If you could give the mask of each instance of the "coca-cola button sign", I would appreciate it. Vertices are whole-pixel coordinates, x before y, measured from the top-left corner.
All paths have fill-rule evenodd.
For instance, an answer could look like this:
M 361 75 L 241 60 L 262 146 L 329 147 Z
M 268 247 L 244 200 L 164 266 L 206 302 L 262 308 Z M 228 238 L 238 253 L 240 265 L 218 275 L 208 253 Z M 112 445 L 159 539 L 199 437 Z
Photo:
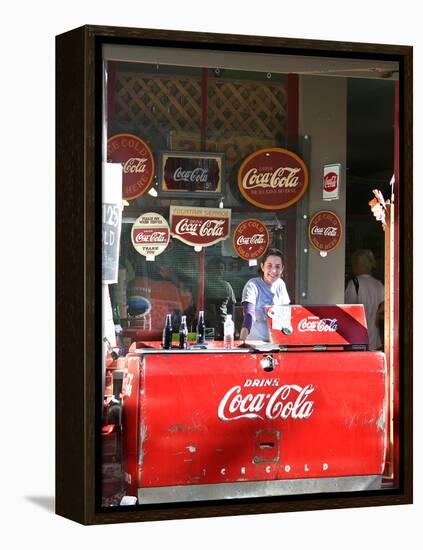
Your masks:
M 306 191 L 308 184 L 308 170 L 302 159 L 294 153 L 282 148 L 267 148 L 255 152 L 248 156 L 242 163 L 238 173 L 238 187 L 244 198 L 254 205 L 264 209 L 275 210 L 286 208 L 298 201 Z
M 107 149 L 107 158 L 109 162 L 121 163 L 123 170 L 122 197 L 126 200 L 132 200 L 142 195 L 149 187 L 154 175 L 154 159 L 151 151 L 145 142 L 136 136 L 131 134 L 118 134 L 108 138 Z
M 241 222 L 236 228 L 233 235 L 233 245 L 239 257 L 245 260 L 252 260 L 260 258 L 267 250 L 269 243 L 269 235 L 266 226 L 260 221 L 256 219 L 249 219 Z
M 133 245 L 137 252 L 144 256 L 156 256 L 160 254 L 167 248 L 170 238 L 170 229 L 168 224 L 164 218 L 158 213 L 145 213 L 138 218 L 132 227 L 131 234 L 131 240 Z
M 170 220 L 171 234 L 176 238 L 189 245 L 205 247 L 210 246 L 218 242 L 226 239 L 229 235 L 231 213 L 231 209 L 217 208 L 183 207 L 170 206 Z
M 340 220 L 336 214 L 330 211 L 320 211 L 313 215 L 313 216 L 309 223 L 308 233 L 311 245 L 317 250 L 327 252 L 335 249 L 340 243 L 342 236 L 342 225 Z

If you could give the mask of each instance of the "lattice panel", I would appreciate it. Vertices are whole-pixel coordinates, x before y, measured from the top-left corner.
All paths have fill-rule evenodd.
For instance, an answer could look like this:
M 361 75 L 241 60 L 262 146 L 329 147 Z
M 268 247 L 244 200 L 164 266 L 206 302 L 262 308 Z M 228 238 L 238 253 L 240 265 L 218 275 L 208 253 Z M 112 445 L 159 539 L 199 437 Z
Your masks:
M 117 121 L 123 124 L 135 125 L 147 130 L 153 128 L 161 133 L 165 133 L 170 130 L 200 131 L 201 125 L 201 91 L 200 82 L 194 78 L 186 77 L 181 78 L 152 76 L 146 75 L 141 76 L 128 73 L 118 73 L 116 81 L 116 115 Z
M 118 72 L 116 80 L 116 122 L 132 127 L 137 126 L 146 130 L 153 129 L 164 135 L 171 130 L 175 132 L 201 132 L 201 88 L 199 80 L 191 77 L 156 75 L 140 75 Z M 272 139 L 286 135 L 286 86 L 282 83 L 246 81 L 237 81 L 226 79 L 211 79 L 208 84 L 207 111 L 207 130 L 208 134 L 259 136 Z
M 222 80 L 210 80 L 208 91 L 208 119 L 207 123 L 208 129 L 218 133 L 231 133 L 272 138 L 286 135 L 286 87 L 282 84 L 272 84 L 264 82 Z

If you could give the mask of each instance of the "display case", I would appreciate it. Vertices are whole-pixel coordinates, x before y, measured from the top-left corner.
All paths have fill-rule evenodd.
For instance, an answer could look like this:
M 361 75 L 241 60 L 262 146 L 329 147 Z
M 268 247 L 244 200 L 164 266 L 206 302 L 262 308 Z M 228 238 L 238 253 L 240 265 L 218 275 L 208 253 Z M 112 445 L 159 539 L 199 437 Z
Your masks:
M 85 524 L 406 503 L 412 501 L 412 269 L 412 47 L 88 26 L 57 36 L 57 432 L 56 513 Z

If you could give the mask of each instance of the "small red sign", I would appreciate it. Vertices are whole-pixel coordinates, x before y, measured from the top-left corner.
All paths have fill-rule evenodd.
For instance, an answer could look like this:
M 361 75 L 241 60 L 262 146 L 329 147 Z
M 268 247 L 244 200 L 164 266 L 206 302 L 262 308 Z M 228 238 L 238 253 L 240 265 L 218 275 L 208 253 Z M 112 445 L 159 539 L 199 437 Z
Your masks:
M 170 206 L 170 220 L 171 234 L 176 238 L 189 245 L 205 247 L 210 246 L 220 241 L 224 240 L 229 236 L 231 213 L 231 209 L 211 208 L 183 207 Z
M 333 250 L 339 245 L 342 237 L 342 225 L 340 220 L 336 214 L 330 211 L 318 211 L 312 218 L 309 223 L 308 233 L 309 235 L 309 241 L 316 250 L 325 252 Z
M 282 148 L 269 148 L 259 150 L 248 156 L 242 163 L 238 173 L 238 186 L 241 193 L 249 202 L 260 208 L 274 210 L 286 208 L 298 201 L 306 191 L 308 184 L 308 170 L 303 160 L 294 153 Z
M 330 192 L 334 191 L 337 187 L 338 183 L 338 177 L 336 173 L 334 172 L 328 172 L 324 177 L 324 189 L 326 192 Z
M 260 221 L 256 219 L 248 219 L 240 223 L 236 228 L 233 235 L 233 245 L 239 257 L 245 260 L 252 260 L 260 258 L 267 250 L 269 243 L 269 235 L 266 226 Z
M 126 200 L 132 200 L 142 195 L 149 187 L 154 175 L 154 159 L 151 150 L 143 140 L 132 134 L 118 134 L 108 138 L 107 151 L 107 158 L 109 162 L 122 163 L 123 171 L 122 198 Z
M 170 233 L 169 226 L 164 218 L 160 214 L 149 212 L 141 215 L 134 224 L 131 231 L 131 240 L 133 245 L 137 252 L 144 256 L 156 256 L 160 254 L 167 248 L 170 238 Z
M 286 305 L 282 306 L 274 305 L 265 307 L 269 331 L 270 341 L 275 344 L 295 346 L 335 345 L 345 345 L 349 344 L 362 345 L 368 345 L 368 337 L 365 313 L 362 303 L 352 305 L 330 305 L 326 306 L 316 305 L 294 305 L 290 306 Z

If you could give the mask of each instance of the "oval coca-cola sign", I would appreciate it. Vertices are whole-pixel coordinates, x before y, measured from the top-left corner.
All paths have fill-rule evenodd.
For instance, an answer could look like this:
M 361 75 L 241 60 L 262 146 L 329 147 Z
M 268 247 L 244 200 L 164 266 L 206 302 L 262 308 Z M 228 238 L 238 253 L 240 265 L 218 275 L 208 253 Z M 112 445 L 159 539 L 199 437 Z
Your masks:
M 298 201 L 306 191 L 308 184 L 308 170 L 302 159 L 294 153 L 282 148 L 267 148 L 255 152 L 248 156 L 242 163 L 238 173 L 238 187 L 244 198 L 254 205 L 264 209 L 275 210 L 286 208 Z
M 154 160 L 151 150 L 143 140 L 132 134 L 118 134 L 108 138 L 107 149 L 107 158 L 109 162 L 120 163 L 123 168 L 122 198 L 126 200 L 132 200 L 142 195 L 150 186 L 154 173 Z
M 239 257 L 245 260 L 251 260 L 260 258 L 267 250 L 269 243 L 269 235 L 266 226 L 260 221 L 256 219 L 249 219 L 241 222 L 236 228 L 233 235 L 233 245 Z
M 318 211 L 312 218 L 309 223 L 309 241 L 316 250 L 326 252 L 335 249 L 340 243 L 342 236 L 342 225 L 340 220 L 336 214 L 330 211 Z

